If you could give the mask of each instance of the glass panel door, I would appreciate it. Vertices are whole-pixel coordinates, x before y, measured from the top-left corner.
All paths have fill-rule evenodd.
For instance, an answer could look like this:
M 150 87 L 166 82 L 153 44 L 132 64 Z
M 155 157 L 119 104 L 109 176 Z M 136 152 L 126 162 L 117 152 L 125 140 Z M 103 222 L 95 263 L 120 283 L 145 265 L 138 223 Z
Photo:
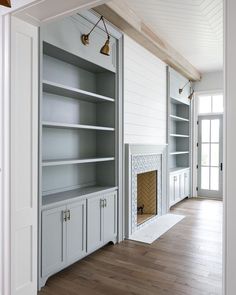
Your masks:
M 209 115 L 207 116 L 199 116 L 198 151 L 198 195 L 203 197 L 207 197 L 222 198 L 222 172 L 223 167 L 222 158 L 223 154 L 222 149 L 223 145 L 222 134 L 222 115 Z

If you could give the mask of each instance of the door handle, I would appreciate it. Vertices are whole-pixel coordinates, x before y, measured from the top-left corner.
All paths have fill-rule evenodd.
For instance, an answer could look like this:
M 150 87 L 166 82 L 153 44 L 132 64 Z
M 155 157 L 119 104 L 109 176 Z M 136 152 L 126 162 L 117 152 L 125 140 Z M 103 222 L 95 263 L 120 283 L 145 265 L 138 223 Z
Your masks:
M 69 222 L 71 218 L 70 214 L 70 210 L 67 210 L 67 220 L 69 220 Z
M 223 163 L 220 163 L 220 170 L 223 171 Z
M 100 204 L 101 208 L 104 208 L 104 199 L 100 199 Z
M 67 222 L 67 211 L 63 211 L 63 218 L 64 222 Z
M 107 199 L 104 199 L 105 205 L 106 208 L 107 206 Z

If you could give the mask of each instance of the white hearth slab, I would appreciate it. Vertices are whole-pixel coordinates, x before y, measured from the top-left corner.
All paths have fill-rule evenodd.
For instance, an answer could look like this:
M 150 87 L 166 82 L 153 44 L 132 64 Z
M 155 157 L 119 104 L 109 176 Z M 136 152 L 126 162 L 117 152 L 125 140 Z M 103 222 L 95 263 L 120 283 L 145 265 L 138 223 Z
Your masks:
M 140 229 L 131 235 L 129 239 L 149 244 L 151 244 L 175 225 L 183 219 L 186 217 L 182 215 L 169 214 L 165 214 L 152 222 L 145 225 Z

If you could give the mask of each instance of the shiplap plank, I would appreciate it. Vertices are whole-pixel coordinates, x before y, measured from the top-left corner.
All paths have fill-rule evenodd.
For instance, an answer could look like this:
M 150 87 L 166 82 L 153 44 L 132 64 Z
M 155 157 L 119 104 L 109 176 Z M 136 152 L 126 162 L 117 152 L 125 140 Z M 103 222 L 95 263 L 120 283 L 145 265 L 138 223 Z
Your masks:
M 127 36 L 125 36 L 124 39 L 124 125 L 125 143 L 159 144 L 163 144 L 166 143 L 166 65 L 155 56 Z

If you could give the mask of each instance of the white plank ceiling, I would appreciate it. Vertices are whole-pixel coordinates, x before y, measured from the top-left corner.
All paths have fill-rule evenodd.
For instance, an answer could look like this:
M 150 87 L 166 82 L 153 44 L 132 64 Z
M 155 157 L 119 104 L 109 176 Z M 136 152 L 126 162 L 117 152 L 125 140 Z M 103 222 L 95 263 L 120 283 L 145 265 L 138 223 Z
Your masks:
M 205 72 L 221 70 L 223 66 L 223 0 L 138 0 L 126 0 L 127 3 L 139 17 L 170 44 L 201 72 Z

